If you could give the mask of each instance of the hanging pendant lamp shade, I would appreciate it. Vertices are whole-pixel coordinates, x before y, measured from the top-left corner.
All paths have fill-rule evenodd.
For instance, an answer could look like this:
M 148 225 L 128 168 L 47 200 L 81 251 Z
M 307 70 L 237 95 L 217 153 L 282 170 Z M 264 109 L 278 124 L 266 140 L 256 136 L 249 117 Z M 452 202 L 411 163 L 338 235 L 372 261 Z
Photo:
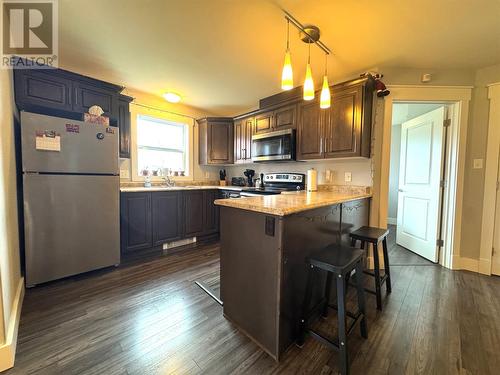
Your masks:
M 330 107 L 331 105 L 331 96 L 327 76 L 325 75 L 323 80 L 323 84 L 322 89 L 320 96 L 320 108 L 325 109 Z
M 314 83 L 313 81 L 311 68 L 309 63 L 308 62 L 306 69 L 306 75 L 303 87 L 303 99 L 306 100 L 313 100 L 315 96 L 314 87 Z
M 310 63 L 310 44 L 309 42 L 308 53 L 308 60 L 306 70 L 305 80 L 303 86 L 303 99 L 306 100 L 313 100 L 315 96 L 314 87 L 314 85 Z
M 320 96 L 320 108 L 325 109 L 330 107 L 331 105 L 331 95 L 328 81 L 327 72 L 327 59 L 328 55 L 326 53 L 325 56 L 325 72 L 323 80 L 322 90 Z
M 291 58 L 290 51 L 287 50 L 286 54 L 285 55 L 284 63 L 282 73 L 281 88 L 284 90 L 289 90 L 293 88 L 293 72 L 291 62 Z
M 282 73 L 281 88 L 284 90 L 289 90 L 293 88 L 293 72 L 291 62 L 291 57 L 289 43 L 289 20 L 287 20 L 287 36 L 286 51 Z

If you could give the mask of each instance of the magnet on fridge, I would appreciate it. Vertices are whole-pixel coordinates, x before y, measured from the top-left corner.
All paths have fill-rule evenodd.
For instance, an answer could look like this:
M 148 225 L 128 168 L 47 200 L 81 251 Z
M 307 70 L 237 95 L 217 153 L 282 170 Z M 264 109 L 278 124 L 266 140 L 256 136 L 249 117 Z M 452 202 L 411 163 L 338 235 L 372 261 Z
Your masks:
M 66 127 L 66 132 L 71 133 L 80 133 L 80 126 L 77 124 L 69 124 L 69 123 L 65 125 Z

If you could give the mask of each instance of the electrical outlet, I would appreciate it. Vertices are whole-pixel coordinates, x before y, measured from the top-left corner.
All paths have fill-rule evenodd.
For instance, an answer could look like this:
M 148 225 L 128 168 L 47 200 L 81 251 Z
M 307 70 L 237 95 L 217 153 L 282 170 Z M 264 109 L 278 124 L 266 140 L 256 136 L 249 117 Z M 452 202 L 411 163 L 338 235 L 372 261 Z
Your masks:
M 125 179 L 126 179 L 130 178 L 129 170 L 127 169 L 121 169 L 120 172 L 120 178 Z
M 474 159 L 473 162 L 473 169 L 482 169 L 483 167 L 483 159 Z
M 345 177 L 345 182 L 351 182 L 352 180 L 352 176 L 351 172 L 346 172 L 344 173 Z
M 333 174 L 331 170 L 329 169 L 328 168 L 325 172 L 325 180 L 327 183 L 331 183 L 333 179 Z
M 208 179 L 210 177 L 210 173 L 209 172 L 205 172 L 205 179 Z

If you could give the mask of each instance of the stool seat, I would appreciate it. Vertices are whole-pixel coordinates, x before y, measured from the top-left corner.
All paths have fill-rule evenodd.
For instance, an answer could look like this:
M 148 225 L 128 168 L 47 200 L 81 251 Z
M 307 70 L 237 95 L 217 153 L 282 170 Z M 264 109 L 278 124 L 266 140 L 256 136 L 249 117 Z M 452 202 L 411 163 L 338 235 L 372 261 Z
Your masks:
M 389 230 L 380 228 L 364 226 L 351 233 L 350 234 L 351 238 L 358 240 L 369 242 L 377 242 L 377 243 L 387 237 Z
M 306 260 L 308 263 L 323 270 L 340 274 L 343 274 L 346 269 L 352 269 L 355 264 L 360 261 L 364 254 L 364 250 L 357 249 L 350 247 L 332 244 L 324 248 L 314 252 L 309 255 Z

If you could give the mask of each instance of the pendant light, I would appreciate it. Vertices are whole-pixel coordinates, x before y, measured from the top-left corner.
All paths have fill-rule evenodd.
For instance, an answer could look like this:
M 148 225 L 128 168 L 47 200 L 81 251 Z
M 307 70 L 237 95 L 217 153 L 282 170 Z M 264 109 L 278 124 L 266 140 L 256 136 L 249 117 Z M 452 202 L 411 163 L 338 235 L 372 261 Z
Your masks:
M 281 89 L 285 90 L 291 90 L 293 87 L 293 72 L 291 62 L 291 58 L 289 44 L 289 20 L 287 20 L 287 38 L 286 51 L 283 68 L 282 73 Z
M 304 83 L 303 88 L 303 99 L 307 101 L 312 100 L 314 99 L 315 95 L 314 89 L 314 85 L 310 63 L 310 45 L 312 41 L 310 40 L 308 44 L 308 60 L 306 70 L 306 74 Z
M 327 75 L 327 62 L 328 54 L 325 54 L 325 74 L 324 74 L 322 90 L 320 96 L 320 108 L 325 109 L 330 107 L 331 105 L 331 97 L 328 80 Z

